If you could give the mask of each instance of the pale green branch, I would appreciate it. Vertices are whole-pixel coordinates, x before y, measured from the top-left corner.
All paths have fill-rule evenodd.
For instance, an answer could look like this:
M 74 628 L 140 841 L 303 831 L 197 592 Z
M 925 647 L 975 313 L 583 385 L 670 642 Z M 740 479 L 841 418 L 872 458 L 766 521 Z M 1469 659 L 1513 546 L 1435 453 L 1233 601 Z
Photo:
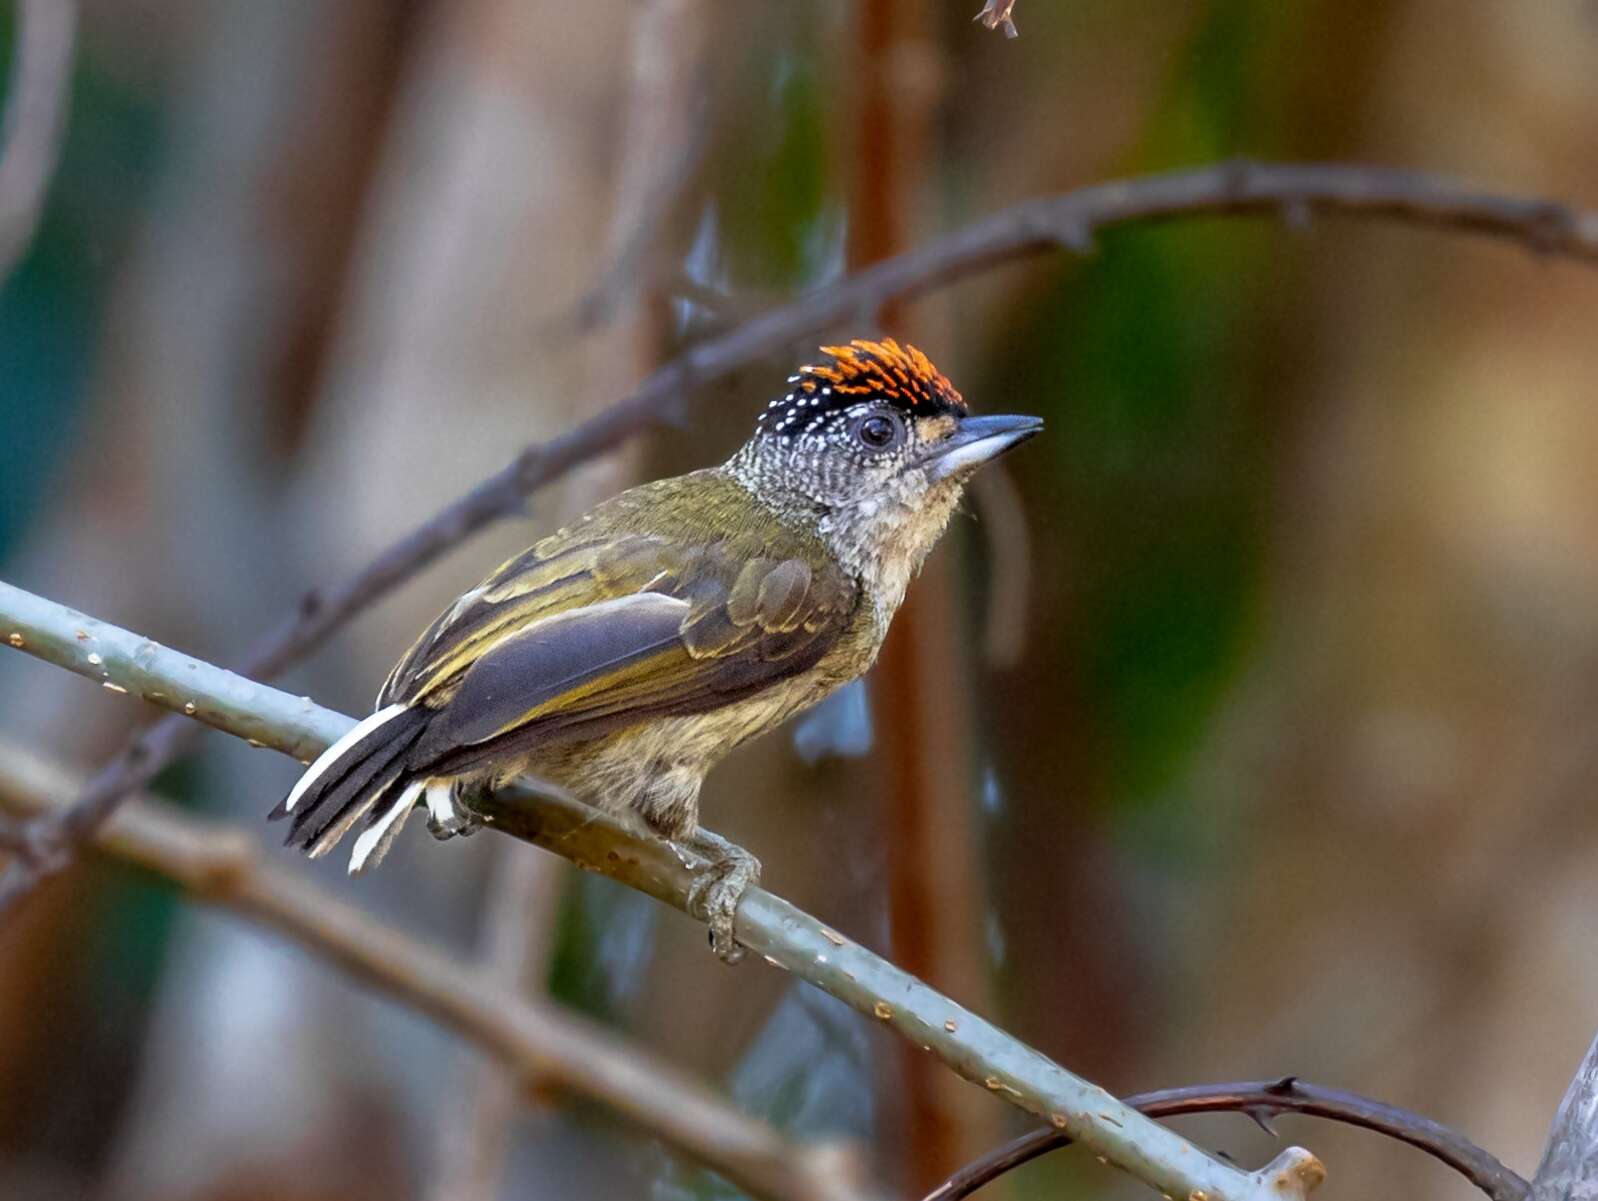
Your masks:
M 1223 1163 L 900 970 L 772 894 L 756 889 L 746 895 L 739 909 L 736 934 L 747 947 L 917 1043 L 961 1075 L 1009 1103 L 1049 1121 L 1109 1161 L 1172 1197 L 1224 1201 L 1296 1201 L 1316 1185 L 1323 1175 L 1319 1161 L 1302 1149 L 1290 1148 L 1259 1172 L 1247 1173 Z M 352 719 L 187 656 L 0 582 L 0 639 L 69 671 L 306 761 L 352 726 Z M 630 885 L 680 909 L 686 909 L 690 872 L 668 847 L 587 806 L 514 789 L 497 795 L 481 807 L 487 823 Z

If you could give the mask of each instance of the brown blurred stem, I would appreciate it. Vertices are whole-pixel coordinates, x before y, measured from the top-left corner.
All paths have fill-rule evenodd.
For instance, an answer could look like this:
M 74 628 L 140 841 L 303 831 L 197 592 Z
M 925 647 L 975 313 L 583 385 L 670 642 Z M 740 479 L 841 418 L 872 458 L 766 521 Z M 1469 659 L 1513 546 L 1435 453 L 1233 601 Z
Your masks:
M 56 165 L 67 121 L 78 16 L 77 0 L 20 0 L 15 7 L 15 36 L 9 88 L 0 134 L 4 146 L 0 156 L 0 285 L 5 281 L 33 238 Z
M 606 267 L 580 312 L 585 329 L 610 325 L 588 349 L 596 388 L 625 388 L 637 375 L 660 362 L 663 344 L 649 297 L 638 296 L 638 266 L 697 163 L 705 141 L 702 98 L 709 12 L 704 0 L 642 0 L 631 17 L 628 83 L 606 243 Z M 560 913 L 559 896 L 570 875 L 562 861 L 510 840 L 501 840 L 485 901 L 482 935 L 485 967 L 508 986 L 541 994 Z M 474 1056 L 458 1093 L 451 1089 L 438 1099 L 438 1169 L 430 1195 L 438 1201 L 493 1201 L 502 1194 L 511 1123 L 518 1109 L 515 1077 L 499 1064 Z M 567 480 L 558 501 L 560 520 L 571 520 L 636 479 L 636 456 L 618 453 Z
M 850 1182 L 843 1148 L 792 1143 L 767 1124 L 738 1112 L 699 1082 L 655 1058 L 653 1052 L 553 1005 L 532 1000 L 484 970 L 397 931 L 323 890 L 303 873 L 284 869 L 259 855 L 254 838 L 236 829 L 179 815 L 160 802 L 143 796 L 123 808 L 96 838 L 100 850 L 164 877 L 197 897 L 275 929 L 373 989 L 446 1026 L 514 1073 L 523 1090 L 546 1089 L 595 1102 L 758 1195 L 804 1201 L 862 1201 L 875 1194 Z M 0 744 L 0 806 L 27 813 L 48 813 L 79 784 L 74 775 L 18 746 Z
M 680 420 L 696 389 L 845 320 L 868 320 L 890 301 L 908 299 L 1008 262 L 1056 249 L 1087 255 L 1098 231 L 1117 226 L 1202 216 L 1278 215 L 1297 228 L 1308 213 L 1339 213 L 1510 240 L 1539 255 L 1598 263 L 1598 214 L 1548 200 L 1482 192 L 1440 176 L 1357 165 L 1279 165 L 1234 161 L 1208 167 L 1099 184 L 1021 203 L 861 271 L 689 349 L 649 377 L 634 393 L 556 438 L 527 446 L 507 465 L 390 545 L 351 578 L 306 594 L 296 611 L 241 661 L 241 672 L 268 679 L 321 645 L 335 630 L 480 528 L 522 510 L 531 492 L 646 429 Z M 143 731 L 101 770 L 72 805 L 15 829 L 0 827 L 0 844 L 18 857 L 0 880 L 0 919 L 45 876 L 69 863 L 74 850 L 130 791 L 142 787 L 187 749 L 195 735 L 192 724 L 166 718 Z
M 880 725 L 881 821 L 888 832 L 885 888 L 894 958 L 903 969 L 982 1009 L 991 999 L 989 964 L 981 929 L 982 868 L 967 786 L 973 775 L 965 661 L 950 661 L 949 648 L 958 643 L 954 580 L 947 559 L 937 557 L 929 564 L 896 616 L 873 675 Z M 855 6 L 853 49 L 859 82 L 849 194 L 848 261 L 852 270 L 890 259 L 914 242 L 915 216 L 929 187 L 925 166 L 942 160 L 936 144 L 943 88 L 935 76 L 921 82 L 890 65 L 936 49 L 908 31 L 932 29 L 928 0 L 866 0 Z M 927 1187 L 999 1137 L 998 1113 L 908 1042 L 885 1089 L 897 1101 L 902 1178 L 911 1190 Z M 888 332 L 911 337 L 904 304 L 890 299 L 874 315 Z
M 1145 1093 L 1126 1098 L 1125 1103 L 1150 1117 L 1163 1118 L 1206 1112 L 1242 1112 L 1274 1134 L 1268 1119 L 1280 1113 L 1297 1113 L 1359 1126 L 1416 1147 L 1462 1174 L 1494 1201 L 1527 1201 L 1531 1185 L 1491 1155 L 1451 1128 L 1414 1113 L 1352 1093 L 1310 1084 L 1289 1076 L 1274 1080 L 1188 1086 Z M 1062 1130 L 1044 1128 L 1025 1134 L 960 1169 L 923 1199 L 927 1201 L 960 1201 L 1007 1172 L 1051 1150 L 1070 1145 L 1072 1139 Z

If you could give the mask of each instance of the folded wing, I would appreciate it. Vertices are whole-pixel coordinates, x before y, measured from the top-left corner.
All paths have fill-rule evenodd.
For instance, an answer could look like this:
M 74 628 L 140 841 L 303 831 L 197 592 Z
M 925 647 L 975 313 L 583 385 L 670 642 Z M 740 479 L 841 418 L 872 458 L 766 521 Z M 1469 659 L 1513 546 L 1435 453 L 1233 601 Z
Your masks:
M 837 572 L 818 574 L 801 559 L 759 559 L 731 565 L 711 546 L 667 568 L 655 563 L 651 590 L 607 599 L 540 618 L 490 641 L 455 678 L 421 663 L 414 676 L 424 682 L 416 701 L 437 710 L 426 731 L 405 754 L 409 770 L 454 775 L 553 741 L 592 737 L 653 716 L 702 712 L 745 698 L 780 679 L 812 667 L 839 638 L 855 605 L 855 589 Z M 445 639 L 446 657 L 454 658 L 456 642 Z

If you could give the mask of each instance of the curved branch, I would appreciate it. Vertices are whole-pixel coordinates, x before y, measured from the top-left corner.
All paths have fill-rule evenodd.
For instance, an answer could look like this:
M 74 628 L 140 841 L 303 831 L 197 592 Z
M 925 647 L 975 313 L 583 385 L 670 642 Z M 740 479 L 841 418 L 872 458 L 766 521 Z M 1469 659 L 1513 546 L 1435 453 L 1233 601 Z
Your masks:
M 1222 1163 L 851 941 L 770 893 L 752 888 L 739 905 L 735 934 L 745 946 L 922 1046 L 962 1076 L 1018 1107 L 1047 1119 L 1121 1168 L 1174 1197 L 1200 1192 L 1214 1201 L 1301 1201 L 1325 1174 L 1318 1161 L 1303 1149 L 1290 1148 L 1263 1169 L 1249 1174 Z M 0 640 L 100 683 L 305 761 L 353 727 L 352 719 L 205 663 L 0 582 Z M 488 825 L 560 854 L 687 912 L 693 873 L 669 845 L 629 829 L 615 818 L 576 802 L 508 788 L 476 807 Z
M 1234 163 L 1105 183 L 1021 203 L 852 275 L 696 346 L 650 376 L 636 392 L 554 439 L 526 447 L 515 459 L 391 545 L 360 571 L 330 589 L 308 592 L 299 608 L 242 661 L 241 672 L 268 679 L 322 644 L 337 628 L 477 530 L 521 510 L 531 492 L 641 432 L 680 419 L 695 390 L 846 320 L 868 318 L 890 301 L 909 299 L 998 265 L 1058 248 L 1086 255 L 1097 232 L 1117 226 L 1199 216 L 1283 215 L 1295 226 L 1313 212 L 1338 213 L 1495 237 L 1544 255 L 1598 263 L 1598 214 L 1551 201 L 1478 191 L 1444 177 L 1365 166 Z M 144 786 L 187 749 L 195 736 L 191 724 L 167 718 L 139 735 L 100 771 L 73 805 L 19 832 L 0 829 L 0 842 L 20 857 L 0 881 L 0 918 L 47 874 L 69 863 L 73 851 L 128 792 Z
M 1418 1148 L 1465 1176 L 1494 1201 L 1528 1201 L 1529 1183 L 1455 1130 L 1417 1114 L 1351 1093 L 1309 1084 L 1290 1076 L 1276 1080 L 1190 1086 L 1155 1091 L 1128 1097 L 1125 1103 L 1150 1117 L 1159 1118 L 1206 1112 L 1243 1112 L 1273 1133 L 1267 1119 L 1279 1113 L 1298 1113 L 1359 1126 Z M 1005 1173 L 1049 1151 L 1072 1143 L 1069 1133 L 1045 1127 L 1023 1135 L 962 1168 L 925 1197 L 923 1201 L 960 1201 Z
M 32 240 L 57 162 L 69 105 L 78 14 L 76 0 L 24 0 L 16 6 L 16 38 L 10 75 L 12 79 L 3 122 L 4 150 L 0 162 L 0 285 Z

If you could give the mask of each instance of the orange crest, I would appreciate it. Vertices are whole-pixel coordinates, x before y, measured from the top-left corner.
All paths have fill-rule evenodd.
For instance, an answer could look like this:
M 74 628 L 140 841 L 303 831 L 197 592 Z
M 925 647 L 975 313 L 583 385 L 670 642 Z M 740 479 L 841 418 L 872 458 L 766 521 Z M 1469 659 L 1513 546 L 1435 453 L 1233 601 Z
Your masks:
M 814 431 L 838 413 L 873 401 L 892 404 L 910 417 L 963 416 L 969 411 L 959 392 L 920 350 L 886 339 L 880 341 L 854 340 L 846 346 L 822 346 L 833 362 L 802 367 L 789 381 L 795 388 L 784 397 L 771 403 L 761 421 L 762 428 L 772 433 L 802 433 Z

